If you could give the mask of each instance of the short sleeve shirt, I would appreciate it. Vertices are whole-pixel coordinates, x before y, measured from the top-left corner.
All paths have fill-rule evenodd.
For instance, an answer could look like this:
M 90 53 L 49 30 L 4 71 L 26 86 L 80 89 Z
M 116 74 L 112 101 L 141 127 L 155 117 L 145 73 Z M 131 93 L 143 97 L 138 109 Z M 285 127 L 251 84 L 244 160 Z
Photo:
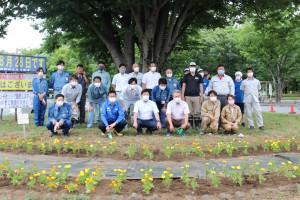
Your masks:
M 259 102 L 259 95 L 258 91 L 262 88 L 261 87 L 260 81 L 254 78 L 251 80 L 247 79 L 243 80 L 243 81 L 241 85 L 240 89 L 244 91 L 244 102 Z
M 128 74 L 124 74 L 122 75 L 121 73 L 117 73 L 119 74 L 114 75 L 112 82 L 112 84 L 116 85 L 116 90 L 117 92 L 121 92 L 124 87 L 128 84 L 129 76 Z
M 203 83 L 203 80 L 201 75 L 196 73 L 193 77 L 190 73 L 184 76 L 182 82 L 186 84 L 185 94 L 183 95 L 188 96 L 200 96 L 200 87 L 199 85 Z
M 142 83 L 146 84 L 146 89 L 153 89 L 157 84 L 158 86 L 158 82 L 161 77 L 161 74 L 157 72 L 150 72 L 152 71 L 145 73 L 142 80 Z
M 144 100 L 140 100 L 136 102 L 134 106 L 134 113 L 138 113 L 138 119 L 147 120 L 153 119 L 153 114 L 159 113 L 159 111 L 157 107 L 156 103 L 150 100 L 149 100 L 146 102 L 142 101 Z
M 190 113 L 187 102 L 181 101 L 178 103 L 177 103 L 173 100 L 168 103 L 167 108 L 166 114 L 171 114 L 171 118 L 176 120 L 180 120 L 185 118 L 185 115 Z

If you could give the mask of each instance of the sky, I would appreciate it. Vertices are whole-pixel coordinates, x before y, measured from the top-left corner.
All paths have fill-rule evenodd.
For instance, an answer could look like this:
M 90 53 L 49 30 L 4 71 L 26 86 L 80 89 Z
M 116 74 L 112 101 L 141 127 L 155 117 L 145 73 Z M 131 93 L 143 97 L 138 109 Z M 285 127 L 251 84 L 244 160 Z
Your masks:
M 17 19 L 12 21 L 8 27 L 6 28 L 7 32 L 7 33 L 4 38 L 0 38 L 0 50 L 3 50 L 7 52 L 15 54 L 17 49 L 32 48 L 38 48 L 42 44 L 44 35 L 38 31 L 33 29 L 30 25 L 34 23 L 33 21 L 29 21 L 26 19 Z

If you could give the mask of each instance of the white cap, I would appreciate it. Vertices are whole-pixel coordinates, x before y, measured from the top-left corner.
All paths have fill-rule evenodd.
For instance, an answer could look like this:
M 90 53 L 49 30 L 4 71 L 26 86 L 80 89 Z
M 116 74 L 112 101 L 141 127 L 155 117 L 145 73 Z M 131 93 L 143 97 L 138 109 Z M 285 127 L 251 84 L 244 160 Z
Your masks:
M 190 66 L 194 65 L 195 67 L 196 65 L 196 63 L 194 62 L 190 62 Z
M 197 70 L 198 74 L 201 70 L 202 71 L 204 70 L 200 68 Z
M 189 68 L 185 68 L 184 71 L 189 71 Z
M 238 71 L 235 73 L 235 76 L 240 75 L 242 78 L 242 72 Z

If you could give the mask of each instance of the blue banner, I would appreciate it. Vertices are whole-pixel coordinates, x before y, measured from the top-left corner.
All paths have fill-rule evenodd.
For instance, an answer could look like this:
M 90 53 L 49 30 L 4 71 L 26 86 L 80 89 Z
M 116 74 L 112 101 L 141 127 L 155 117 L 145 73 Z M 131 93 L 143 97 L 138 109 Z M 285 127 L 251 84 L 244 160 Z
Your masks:
M 46 58 L 44 57 L 30 56 L 14 55 L 0 54 L 0 71 L 15 72 L 36 72 L 36 69 L 40 67 L 42 67 L 45 73 L 46 71 Z

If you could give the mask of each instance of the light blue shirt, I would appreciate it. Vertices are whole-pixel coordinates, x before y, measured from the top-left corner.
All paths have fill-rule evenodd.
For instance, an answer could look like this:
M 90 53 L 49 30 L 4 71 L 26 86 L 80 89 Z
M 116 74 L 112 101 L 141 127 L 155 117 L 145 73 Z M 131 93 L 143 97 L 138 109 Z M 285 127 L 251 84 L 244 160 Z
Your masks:
M 116 101 L 113 106 L 108 99 L 102 106 L 102 110 L 101 117 L 102 120 L 105 125 L 105 126 L 109 126 L 108 121 L 113 122 L 114 122 L 117 124 L 122 121 L 125 117 L 124 112 L 121 105 L 119 101 Z
M 135 74 L 135 72 L 131 72 L 133 73 L 129 73 L 129 79 L 132 78 L 136 78 L 137 80 L 137 85 L 138 85 L 142 86 L 142 82 L 143 76 L 144 74 L 140 72 L 137 73 L 139 74 Z
M 159 87 L 159 85 L 158 85 L 154 87 L 152 91 L 151 100 L 157 103 L 157 104 L 161 104 L 168 103 L 170 98 L 171 92 L 170 94 L 170 90 L 168 86 L 163 90 L 162 91 Z
M 63 86 L 67 84 L 68 83 L 69 83 L 70 76 L 69 72 L 63 71 L 64 72 L 57 71 L 55 72 L 53 72 L 50 78 L 50 87 L 54 89 L 52 90 L 61 91 L 63 87 Z
M 51 122 L 55 121 L 54 120 L 58 121 L 62 121 L 64 122 L 66 120 L 70 120 L 71 114 L 71 112 L 70 107 L 68 103 L 64 102 L 62 106 L 59 108 L 57 107 L 55 103 L 50 106 L 48 110 L 48 117 Z
M 167 80 L 167 86 L 168 86 L 170 90 L 170 94 L 172 95 L 173 94 L 173 90 L 174 90 L 176 89 L 181 91 L 181 85 L 178 80 L 179 79 L 177 79 L 173 77 L 170 79 L 171 78 L 166 78 Z
M 109 90 L 111 85 L 111 78 L 109 74 L 109 73 L 104 70 L 102 71 L 97 71 L 92 74 L 92 82 L 94 81 L 94 77 L 98 76 L 101 77 L 101 84 L 104 84 L 107 88 L 107 90 Z
M 100 104 L 102 102 L 106 99 L 107 92 L 107 88 L 105 86 L 101 85 L 101 86 L 97 88 L 97 86 L 96 88 L 93 82 L 90 86 L 89 84 L 88 91 L 88 101 L 91 103 L 96 103 Z
M 33 92 L 35 95 L 42 94 L 45 92 L 47 95 L 48 93 L 48 83 L 46 79 L 45 78 L 41 78 L 41 79 L 37 77 L 35 78 L 34 78 L 32 82 Z

